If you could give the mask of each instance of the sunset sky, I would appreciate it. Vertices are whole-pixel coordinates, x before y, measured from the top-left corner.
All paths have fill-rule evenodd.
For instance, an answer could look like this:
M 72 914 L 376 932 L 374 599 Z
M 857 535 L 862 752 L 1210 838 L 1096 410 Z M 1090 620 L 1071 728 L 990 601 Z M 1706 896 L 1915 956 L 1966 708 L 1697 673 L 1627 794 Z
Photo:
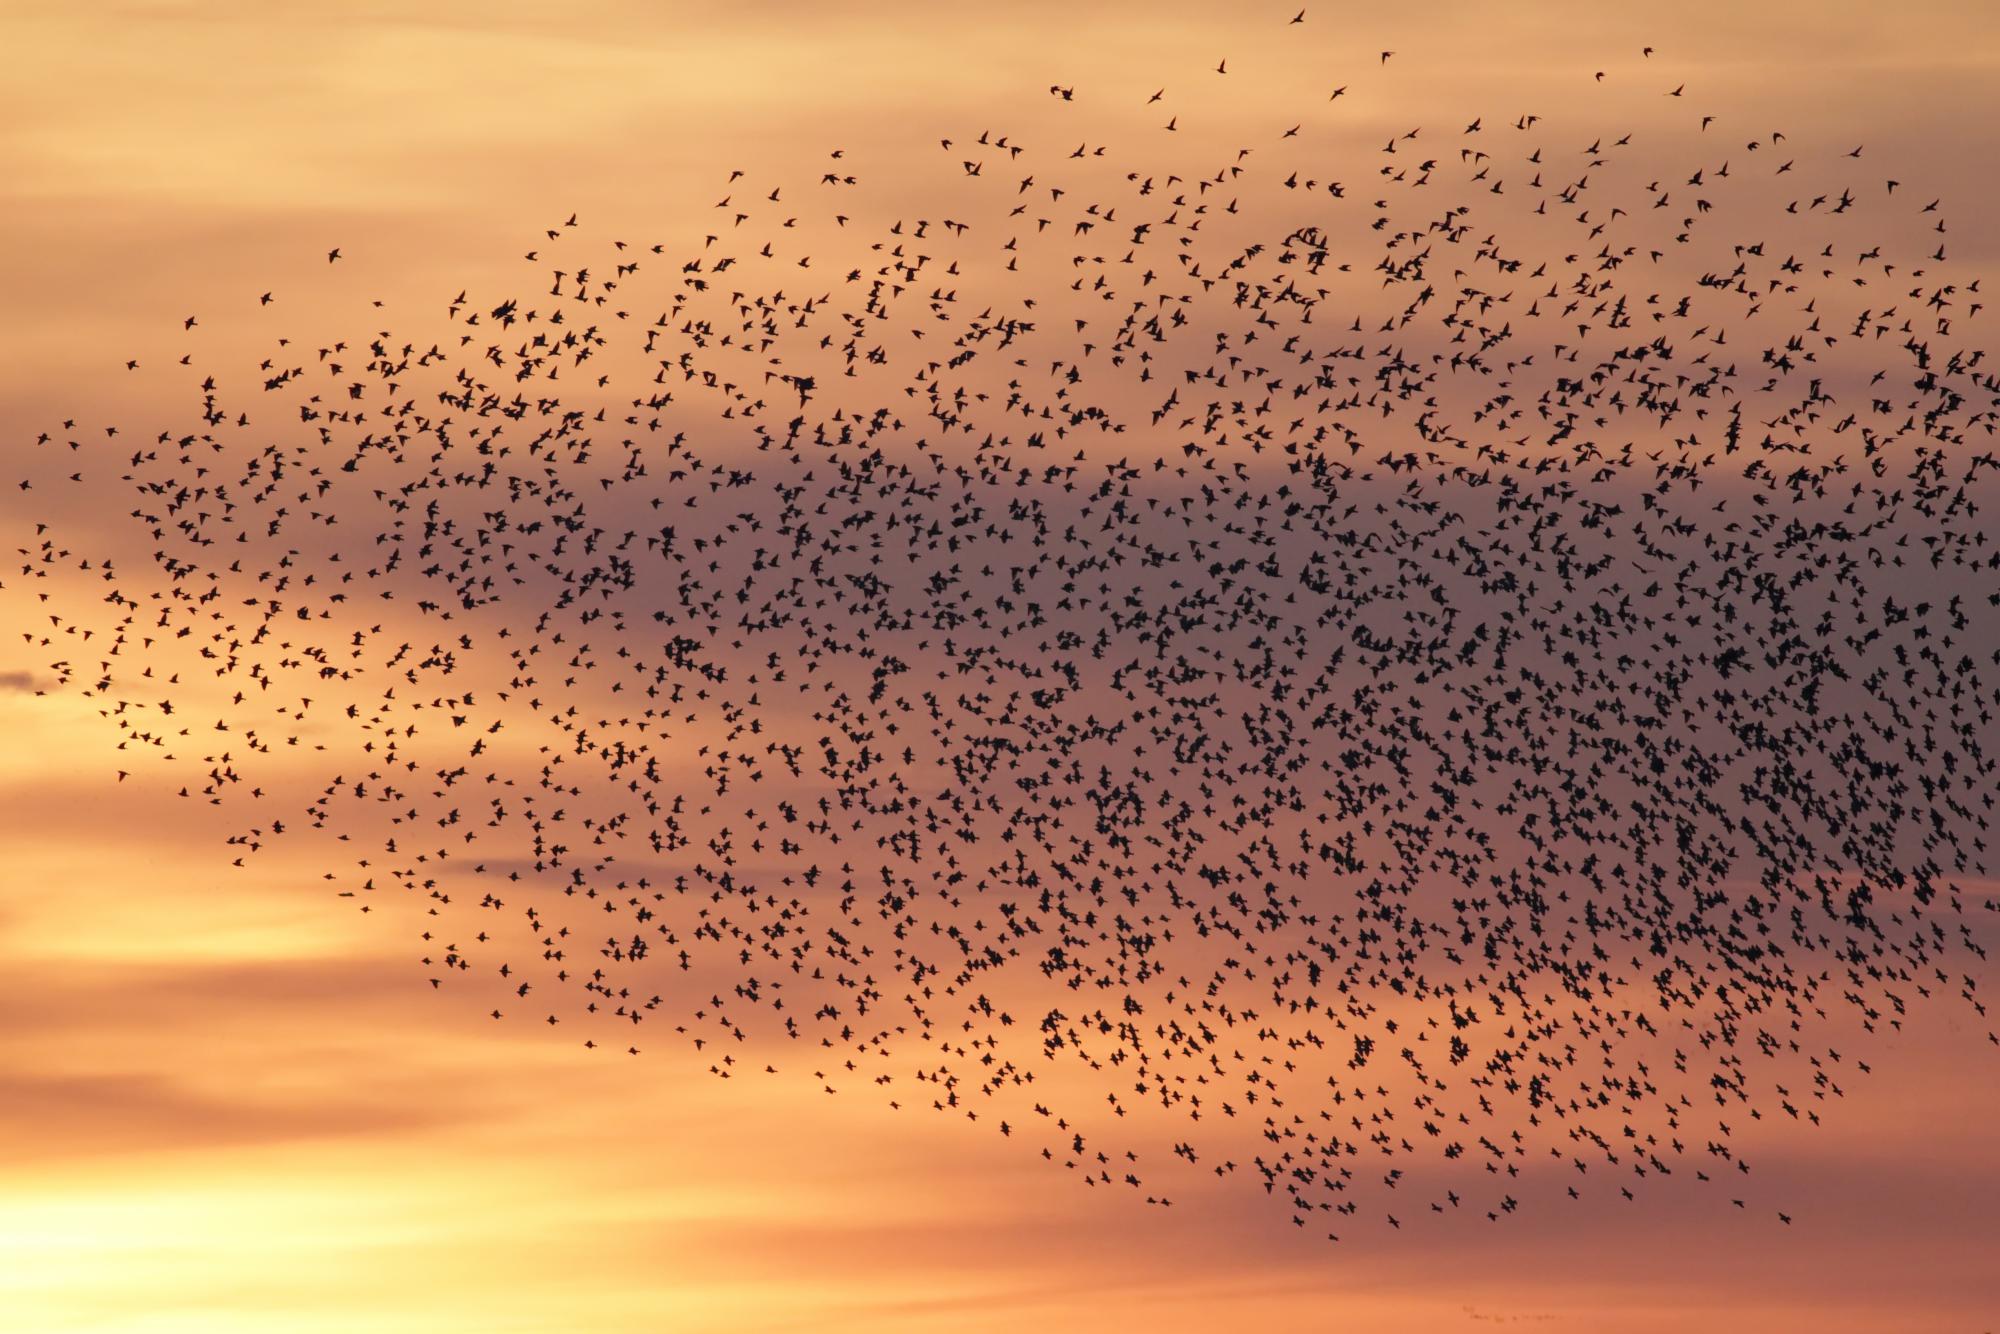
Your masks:
M 674 1053 L 615 1059 L 531 1024 L 504 1024 L 426 983 L 414 915 L 360 915 L 285 851 L 234 868 L 224 814 L 176 798 L 167 770 L 125 759 L 95 700 L 53 690 L 48 657 L 11 632 L 0 646 L 0 1204 L 0 1329 L 28 1331 L 483 1331 L 1205 1329 L 1664 1331 L 1972 1331 L 1999 1328 L 2000 1056 L 1958 1011 L 1939 1005 L 1875 1044 L 1874 1067 L 1816 1129 L 1746 1127 L 1761 1190 L 1796 1206 L 1793 1227 L 1685 1190 L 1625 1211 L 1604 1200 L 1490 1224 L 1472 1215 L 1326 1245 L 1239 1188 L 1149 1209 L 1039 1163 L 983 1130 L 789 1079 L 714 1079 Z M 1858 146 L 1915 194 L 1949 201 L 1955 262 L 1990 269 L 2000 247 L 2000 11 L 1988 4 L 1329 4 L 578 3 L 235 5 L 213 0 L 41 5 L 0 1 L 0 429 L 10 454 L 69 417 L 143 439 L 186 410 L 186 394 L 123 366 L 173 362 L 192 314 L 204 361 L 240 361 L 273 340 L 439 308 L 458 291 L 512 282 L 522 253 L 574 212 L 604 236 L 700 236 L 733 169 L 810 181 L 837 147 L 878 210 L 925 199 L 942 134 L 1067 135 L 1054 83 L 1134 142 L 1160 128 L 1147 96 L 1165 84 L 1184 138 L 1262 143 L 1301 122 L 1333 160 L 1422 123 L 1535 113 L 1650 133 L 1670 115 L 1711 114 L 1738 139 L 1782 128 L 1801 151 Z M 24 466 L 37 489 L 0 496 L 7 550 L 28 544 L 65 471 L 52 458 Z M 120 515 L 65 509 L 72 530 L 115 532 Z M 80 577 L 38 611 L 94 605 Z M 0 616 L 29 607 L 10 585 Z

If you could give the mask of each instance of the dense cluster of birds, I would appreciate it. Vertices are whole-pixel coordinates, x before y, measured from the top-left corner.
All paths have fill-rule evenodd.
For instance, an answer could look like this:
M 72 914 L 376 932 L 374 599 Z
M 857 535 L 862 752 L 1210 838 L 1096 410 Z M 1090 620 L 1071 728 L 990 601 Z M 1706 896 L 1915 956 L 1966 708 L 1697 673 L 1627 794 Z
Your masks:
M 1882 1037 L 1929 997 L 1976 1010 L 2000 693 L 2000 553 L 1982 529 L 2000 384 L 1965 337 L 1983 297 L 1947 260 L 1944 213 L 1843 145 L 1816 150 L 1676 112 L 1646 133 L 1575 133 L 1533 114 L 1412 128 L 1361 152 L 1289 129 L 1208 160 L 1179 112 L 1118 148 L 979 129 L 942 139 L 927 210 L 875 203 L 840 150 L 815 182 L 731 172 L 704 235 L 657 243 L 595 238 L 574 215 L 538 234 L 528 294 L 457 295 L 426 329 L 278 341 L 253 374 L 197 362 L 199 418 L 137 435 L 64 422 L 37 443 L 65 463 L 20 483 L 34 531 L 5 587 L 52 689 L 81 690 L 117 729 L 121 780 L 148 754 L 184 773 L 182 796 L 246 811 L 230 856 L 309 847 L 331 892 L 415 922 L 430 984 L 609 1052 L 667 1051 L 725 1078 L 768 1071 L 976 1122 L 1091 1182 L 1166 1203 L 1191 1180 L 1245 1180 L 1324 1233 L 1462 1208 L 1504 1218 L 1540 1191 L 1637 1193 L 1678 1172 L 1740 1197 L 1747 1121 L 1818 1122 Z M 149 562 L 37 505 L 80 486 L 96 519 L 126 508 Z M 1053 85 L 1057 114 L 1088 124 L 1091 89 Z

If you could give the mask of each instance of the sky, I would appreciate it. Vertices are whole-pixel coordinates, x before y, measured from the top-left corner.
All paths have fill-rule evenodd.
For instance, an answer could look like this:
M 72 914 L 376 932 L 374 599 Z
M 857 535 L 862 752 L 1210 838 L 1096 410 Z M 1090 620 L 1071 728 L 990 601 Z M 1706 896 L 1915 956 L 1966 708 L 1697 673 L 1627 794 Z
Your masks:
M 1474 1330 L 1497 1324 L 1552 1331 L 1990 1329 L 2000 1322 L 1996 1065 L 1955 1010 L 1924 1011 L 1875 1047 L 1875 1068 L 1810 1135 L 1749 1128 L 1763 1187 L 1796 1206 L 1789 1228 L 1691 1192 L 1537 1212 L 1496 1228 L 1469 1216 L 1326 1246 L 1240 1191 L 1211 1190 L 1153 1210 L 1040 1165 L 990 1134 L 797 1080 L 715 1079 L 675 1055 L 619 1060 L 432 990 L 409 915 L 361 915 L 321 884 L 316 864 L 280 852 L 235 868 L 224 815 L 177 799 L 164 772 L 124 762 L 96 702 L 51 691 L 46 658 L 10 636 L 0 651 L 0 1013 L 0 1325 L 48 1331 L 473 1331 L 1196 1329 Z M 1164 86 L 1184 136 L 1218 144 L 1267 139 L 1300 122 L 1333 159 L 1469 105 L 1667 133 L 1669 115 L 1714 114 L 1722 128 L 1891 161 L 1911 192 L 1950 200 L 1955 260 L 1978 269 L 1999 241 L 1990 127 L 2000 121 L 2000 15 L 1985 5 L 1372 5 L 1242 5 L 480 4 L 289 6 L 171 3 L 40 6 L 0 3 L 0 436 L 11 450 L 61 418 L 148 421 L 182 402 L 123 363 L 164 358 L 198 312 L 205 359 L 244 355 L 278 333 L 438 306 L 457 290 L 511 282 L 522 252 L 574 212 L 607 235 L 699 235 L 734 169 L 810 181 L 835 147 L 870 186 L 866 208 L 922 207 L 940 134 L 1063 135 L 1060 85 L 1130 141 L 1160 130 L 1146 97 Z M 43 502 L 0 500 L 10 548 Z M 81 578 L 52 593 L 52 615 L 94 596 Z M 115 515 L 65 516 L 110 533 Z

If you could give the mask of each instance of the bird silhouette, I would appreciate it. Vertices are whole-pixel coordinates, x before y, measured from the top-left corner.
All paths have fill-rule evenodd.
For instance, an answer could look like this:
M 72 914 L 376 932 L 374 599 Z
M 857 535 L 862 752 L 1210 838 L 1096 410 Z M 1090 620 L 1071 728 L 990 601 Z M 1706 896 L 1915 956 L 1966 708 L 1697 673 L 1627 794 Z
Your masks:
M 897 180 L 874 216 L 856 163 L 794 183 L 751 162 L 731 172 L 704 230 L 627 245 L 578 220 L 537 227 L 516 284 L 440 297 L 403 329 L 327 327 L 205 374 L 178 426 L 119 439 L 66 422 L 36 445 L 152 551 L 137 568 L 39 511 L 7 596 L 55 685 L 94 702 L 133 782 L 160 769 L 186 798 L 240 813 L 232 866 L 281 841 L 322 858 L 328 891 L 413 930 L 429 988 L 605 1053 L 652 1054 L 728 1079 L 750 1071 L 939 1112 L 1099 1186 L 1169 1207 L 1168 1181 L 1238 1180 L 1304 1225 L 1402 1195 L 1392 1232 L 1470 1205 L 1497 1223 L 1538 1203 L 1743 1177 L 1741 1117 L 1808 1135 L 1867 1065 L 1834 1048 L 1887 1040 L 1932 999 L 1984 1016 L 1975 921 L 1996 794 L 1994 503 L 2000 383 L 1965 333 L 1984 305 L 1977 278 L 1948 267 L 1925 207 L 1808 154 L 1767 172 L 1781 134 L 1735 149 L 1650 87 L 1632 93 L 1677 128 L 1638 149 L 1631 129 L 1473 116 L 1444 147 L 1419 124 L 1341 151 L 1300 132 L 1344 125 L 1325 103 L 1238 145 L 1092 123 L 1087 86 L 1030 87 L 1075 150 L 982 129 L 919 127 L 936 179 Z M 104 600 L 43 602 L 58 580 L 89 576 Z

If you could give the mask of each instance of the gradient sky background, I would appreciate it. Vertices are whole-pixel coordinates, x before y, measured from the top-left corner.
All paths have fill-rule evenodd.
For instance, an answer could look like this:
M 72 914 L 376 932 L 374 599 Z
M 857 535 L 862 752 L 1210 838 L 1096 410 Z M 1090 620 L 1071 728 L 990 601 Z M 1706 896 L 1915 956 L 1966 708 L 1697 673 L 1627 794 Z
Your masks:
M 1332 1250 L 1236 1194 L 1188 1210 L 1147 1210 L 1028 1162 L 990 1135 L 781 1080 L 718 1082 L 669 1062 L 611 1062 L 432 994 L 404 933 L 358 916 L 282 860 L 231 873 L 221 837 L 154 775 L 118 785 L 109 737 L 87 700 L 34 694 L 42 666 L 10 637 L 0 651 L 0 1130 L 0 1328 L 28 1330 L 627 1331 L 733 1329 L 1478 1329 L 1497 1322 L 1549 1330 L 1982 1330 L 2000 1326 L 1999 1065 L 1942 1006 L 1888 1041 L 1824 1129 L 1762 1148 L 1759 1175 L 1803 1205 L 1789 1230 L 1698 1196 L 1351 1240 Z M 0 3 L 0 437 L 9 449 L 62 416 L 118 419 L 148 406 L 117 369 L 200 311 L 220 348 L 364 304 L 427 305 L 515 265 L 542 227 L 578 210 L 613 234 L 658 235 L 701 225 L 718 181 L 739 164 L 808 172 L 839 144 L 881 199 L 946 128 L 1047 116 L 1051 82 L 1124 108 L 1169 85 L 1193 133 L 1268 134 L 1315 112 L 1330 146 L 1400 131 L 1438 95 L 1555 116 L 1618 89 L 1688 86 L 1688 102 L 1747 135 L 1779 127 L 1801 143 L 1864 143 L 1919 193 L 1952 203 L 1956 260 L 1989 265 L 1999 238 L 2000 9 L 1963 5 L 1366 5 L 1275 5 L 585 4 L 12 4 Z M 1221 57 L 1241 79 L 1202 82 Z

